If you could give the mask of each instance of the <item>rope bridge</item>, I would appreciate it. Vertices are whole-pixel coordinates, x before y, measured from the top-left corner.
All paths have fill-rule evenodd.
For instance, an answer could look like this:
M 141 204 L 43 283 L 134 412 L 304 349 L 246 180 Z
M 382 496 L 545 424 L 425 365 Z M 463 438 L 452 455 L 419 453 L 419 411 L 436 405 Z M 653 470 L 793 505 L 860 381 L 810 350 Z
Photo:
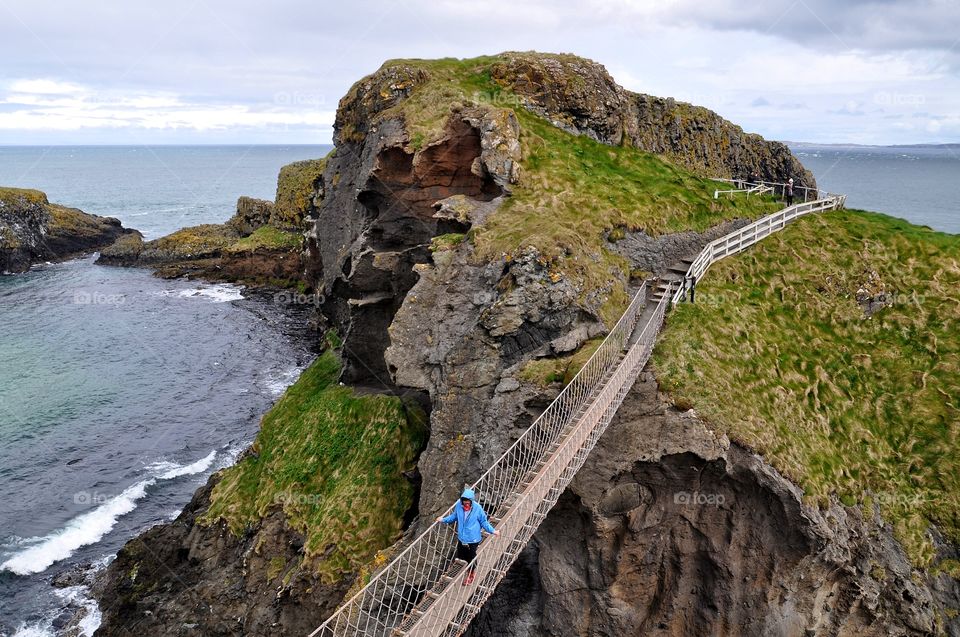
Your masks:
M 647 301 L 647 286 L 645 282 L 612 330 L 583 368 L 541 415 L 472 487 L 500 534 L 485 538 L 472 565 L 476 575 L 470 584 L 464 584 L 469 565 L 455 558 L 456 534 L 451 526 L 434 522 L 309 636 L 314 637 L 457 637 L 464 632 L 585 461 L 649 359 L 669 306 L 685 299 L 685 286 L 662 296 L 656 304 Z M 698 279 L 714 261 L 743 249 L 785 226 L 793 217 L 843 206 L 844 196 L 829 195 L 824 198 L 788 207 L 709 244 L 691 264 L 688 278 Z

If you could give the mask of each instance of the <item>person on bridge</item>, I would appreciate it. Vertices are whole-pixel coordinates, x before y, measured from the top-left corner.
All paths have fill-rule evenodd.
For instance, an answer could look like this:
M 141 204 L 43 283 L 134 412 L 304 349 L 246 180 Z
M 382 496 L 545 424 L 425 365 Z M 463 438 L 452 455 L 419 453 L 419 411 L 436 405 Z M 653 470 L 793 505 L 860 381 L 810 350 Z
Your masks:
M 785 195 L 788 207 L 789 206 L 793 205 L 794 196 L 794 192 L 793 187 L 794 182 L 793 178 L 790 178 L 785 186 Z
M 464 586 L 471 584 L 475 576 L 475 567 L 472 563 L 476 557 L 478 547 L 482 539 L 481 529 L 492 535 L 499 535 L 498 531 L 489 523 L 485 512 L 479 503 L 475 502 L 475 492 L 467 487 L 463 492 L 452 513 L 445 517 L 438 517 L 437 522 L 444 524 L 457 523 L 457 529 L 458 543 L 456 557 L 471 565 L 466 577 L 463 581 Z

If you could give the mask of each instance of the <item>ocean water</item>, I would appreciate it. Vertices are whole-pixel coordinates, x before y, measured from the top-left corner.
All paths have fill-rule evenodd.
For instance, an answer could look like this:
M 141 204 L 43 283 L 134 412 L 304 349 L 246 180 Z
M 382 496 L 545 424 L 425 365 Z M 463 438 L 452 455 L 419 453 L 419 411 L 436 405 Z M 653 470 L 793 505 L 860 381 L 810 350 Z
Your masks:
M 62 263 L 41 265 L 22 275 L 0 276 L 0 636 L 30 637 L 55 635 L 54 623 L 65 607 L 90 607 L 84 628 L 89 635 L 97 625 L 96 607 L 81 586 L 56 590 L 49 584 L 53 575 L 81 564 L 100 569 L 125 542 L 143 529 L 176 516 L 196 490 L 216 468 L 228 465 L 254 438 L 259 419 L 314 355 L 314 338 L 305 332 L 305 308 L 280 307 L 269 294 L 254 294 L 235 286 L 161 280 L 140 269 L 97 266 L 89 257 Z M 224 221 L 232 214 L 239 194 L 272 199 L 278 167 L 293 160 L 324 156 L 330 147 L 81 147 L 31 148 L 0 147 L 0 184 L 43 189 L 52 201 L 115 217 L 153 238 L 187 225 Z
M 791 144 L 791 148 L 805 166 L 813 172 L 820 187 L 828 191 L 847 194 L 847 207 L 876 211 L 906 219 L 914 223 L 951 233 L 960 233 L 960 147 L 930 146 L 898 147 L 827 146 L 804 144 Z

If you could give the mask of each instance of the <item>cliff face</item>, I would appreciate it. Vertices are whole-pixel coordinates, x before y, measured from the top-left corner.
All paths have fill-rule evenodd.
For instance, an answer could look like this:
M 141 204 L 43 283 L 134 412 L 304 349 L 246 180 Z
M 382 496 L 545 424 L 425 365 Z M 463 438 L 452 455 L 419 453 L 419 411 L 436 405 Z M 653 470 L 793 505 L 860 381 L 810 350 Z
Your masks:
M 49 203 L 45 194 L 39 191 L 9 188 L 0 188 L 0 272 L 23 272 L 29 269 L 30 265 L 39 261 L 60 260 L 97 250 L 112 244 L 121 237 L 140 236 L 136 231 L 122 228 L 118 219 L 88 214 L 79 210 Z
M 413 471 L 393 477 L 421 485 L 403 537 L 409 538 L 446 506 L 532 422 L 560 388 L 555 377 L 539 378 L 532 363 L 545 361 L 573 374 L 589 340 L 605 331 L 638 279 L 663 268 L 777 202 L 713 201 L 711 176 L 739 176 L 754 169 L 767 178 L 813 185 L 813 180 L 784 146 L 747 134 L 707 110 L 626 92 L 597 64 L 568 56 L 508 54 L 471 61 L 394 61 L 354 85 L 339 105 L 334 150 L 318 173 L 301 175 L 281 199 L 298 203 L 306 218 L 304 278 L 321 296 L 322 322 L 341 336 L 342 381 L 368 392 L 410 392 L 430 404 L 430 435 Z M 669 409 L 649 375 L 633 391 L 621 414 L 473 628 L 475 635 L 795 634 L 803 627 L 817 634 L 917 634 L 932 627 L 933 584 L 915 582 L 900 550 L 880 524 L 838 505 L 823 513 L 802 503 L 797 489 L 758 458 L 711 432 L 694 416 Z M 297 509 L 276 506 L 239 536 L 224 522 L 197 524 L 210 508 L 210 494 L 202 490 L 178 521 L 149 531 L 126 547 L 103 581 L 104 635 L 120 635 L 139 623 L 155 634 L 177 634 L 202 614 L 204 634 L 299 634 L 329 613 L 363 569 L 349 569 L 333 584 L 300 570 L 289 580 L 269 564 L 285 564 L 304 555 L 303 533 L 293 531 Z M 323 520 L 344 536 L 328 548 L 332 555 L 364 529 L 362 521 Z M 684 507 L 676 493 L 723 495 L 731 507 Z M 307 485 L 289 497 L 316 497 Z M 375 566 L 386 556 L 357 555 Z
M 957 582 L 946 575 L 919 576 L 880 515 L 835 503 L 824 510 L 804 505 L 801 491 L 754 454 L 708 428 L 692 411 L 680 412 L 660 393 L 657 380 L 649 369 L 640 378 L 585 465 L 536 534 L 535 538 L 468 631 L 468 636 L 563 637 L 595 635 L 935 635 L 944 617 L 942 610 L 960 604 Z

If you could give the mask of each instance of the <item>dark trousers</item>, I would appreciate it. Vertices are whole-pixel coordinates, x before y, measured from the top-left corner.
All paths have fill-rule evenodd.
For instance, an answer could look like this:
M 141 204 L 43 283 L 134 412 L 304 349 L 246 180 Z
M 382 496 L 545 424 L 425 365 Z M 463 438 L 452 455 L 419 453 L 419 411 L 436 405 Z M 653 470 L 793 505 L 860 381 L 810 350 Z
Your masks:
M 472 562 L 476 558 L 479 542 L 475 543 L 463 543 L 458 541 L 457 548 L 456 557 L 468 563 Z

